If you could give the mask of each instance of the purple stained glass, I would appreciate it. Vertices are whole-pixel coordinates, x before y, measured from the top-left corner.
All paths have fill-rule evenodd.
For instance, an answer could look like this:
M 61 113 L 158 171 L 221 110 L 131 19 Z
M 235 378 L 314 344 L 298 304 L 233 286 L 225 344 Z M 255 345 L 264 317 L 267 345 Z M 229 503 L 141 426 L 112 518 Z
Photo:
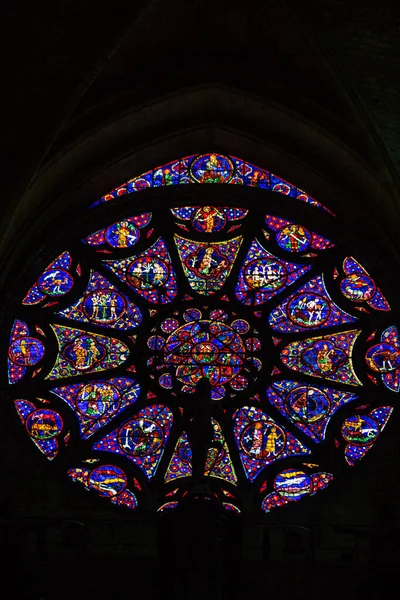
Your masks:
M 305 384 L 299 381 L 279 380 L 268 386 L 266 391 L 268 400 L 286 417 L 293 422 L 298 428 L 317 442 L 323 441 L 331 418 L 341 407 L 350 402 L 354 401 L 359 397 L 354 394 L 312 384 Z
M 276 216 L 266 215 L 265 220 L 267 226 L 276 233 L 276 240 L 278 245 L 283 249 L 287 251 L 296 253 L 305 251 L 310 248 L 317 250 L 323 250 L 334 247 L 334 244 L 327 239 L 312 231 L 310 231 L 306 228 L 293 222 Z
M 65 252 L 54 260 L 38 278 L 36 282 L 31 288 L 22 301 L 23 305 L 30 305 L 37 304 L 50 297 L 57 298 L 62 296 L 69 292 L 72 288 L 74 283 L 73 277 L 68 272 L 72 264 L 72 259 L 69 252 Z
M 167 164 L 142 174 L 121 185 L 94 202 L 91 207 L 95 206 L 103 202 L 113 201 L 119 197 L 151 187 L 196 183 L 205 184 L 239 184 L 273 191 L 280 194 L 293 196 L 298 200 L 313 205 L 319 209 L 334 215 L 331 211 L 313 198 L 292 184 L 263 169 L 236 157 L 213 153 L 198 155 L 191 155 Z
M 81 435 L 84 439 L 89 437 L 100 428 L 109 423 L 112 419 L 126 408 L 135 403 L 139 396 L 140 392 L 140 386 L 135 380 L 123 377 L 119 377 L 106 380 L 97 380 L 55 388 L 50 391 L 61 398 L 72 408 L 78 421 Z
M 114 338 L 87 332 L 77 329 L 60 325 L 51 325 L 58 342 L 59 351 L 55 364 L 46 379 L 56 379 L 64 377 L 73 376 L 84 373 L 91 373 L 97 371 L 102 371 L 115 368 L 127 360 L 129 353 L 128 347 L 122 342 Z
M 44 357 L 45 353 L 45 346 L 41 340 L 30 335 L 30 331 L 26 323 L 19 320 L 15 320 L 10 335 L 10 342 L 8 350 L 8 378 L 10 384 L 14 384 L 23 378 L 26 374 L 28 368 L 36 366 Z
M 305 455 L 310 454 L 310 450 L 305 446 L 281 424 L 277 422 L 261 410 L 253 406 L 246 406 L 236 412 L 234 416 L 234 435 L 244 469 L 249 480 L 253 481 L 266 466 L 276 461 L 292 455 Z
M 317 276 L 298 289 L 295 293 L 290 296 L 271 312 L 269 318 L 269 324 L 273 330 L 288 333 L 298 332 L 310 329 L 317 329 L 336 326 L 354 322 L 358 319 L 350 315 L 338 307 L 329 296 L 322 276 Z
M 168 330 L 164 335 L 157 334 L 150 337 L 147 344 L 153 354 L 148 361 L 148 365 L 159 373 L 159 382 L 162 387 L 169 389 L 173 388 L 173 381 L 179 382 L 181 390 L 186 393 L 194 392 L 197 385 L 202 378 L 207 378 L 212 388 L 211 395 L 214 400 L 218 400 L 224 397 L 227 389 L 238 391 L 247 388 L 248 382 L 246 374 L 251 373 L 254 379 L 254 371 L 253 354 L 261 350 L 261 343 L 257 337 L 242 338 L 249 332 L 249 326 L 244 334 L 238 333 L 226 320 L 227 312 L 217 310 L 211 311 L 214 320 L 203 318 L 202 312 L 197 309 L 188 309 L 183 314 L 183 323 L 170 333 L 168 327 L 161 323 L 161 331 Z M 223 321 L 215 320 L 218 317 L 223 317 Z
M 59 312 L 58 315 L 85 323 L 94 323 L 102 326 L 119 330 L 132 329 L 138 327 L 142 320 L 142 315 L 140 309 L 134 304 L 102 275 L 92 270 L 88 285 L 84 294 L 74 305 Z
M 352 385 L 362 385 L 355 373 L 351 357 L 353 346 L 360 332 L 357 330 L 352 330 L 347 332 L 339 333 L 293 342 L 282 349 L 281 354 L 281 359 L 284 364 L 293 371 Z
M 151 303 L 156 304 L 164 304 L 169 303 L 176 297 L 177 291 L 177 283 L 170 256 L 164 241 L 160 238 L 153 246 L 146 251 L 136 256 L 124 259 L 112 261 L 104 261 L 105 266 L 113 272 L 125 283 L 138 294 L 142 296 Z
M 236 297 L 243 303 L 247 305 L 257 305 L 262 304 L 295 282 L 298 278 L 309 270 L 311 266 L 291 263 L 279 259 L 264 249 L 258 241 L 254 240 L 251 245 L 240 271 L 237 284 L 235 288 Z
M 373 280 L 365 269 L 352 257 L 347 257 L 343 263 L 343 269 L 346 276 L 340 283 L 340 288 L 344 296 L 353 302 L 360 303 L 364 302 L 372 308 L 381 311 L 390 311 L 390 306 Z
M 155 404 L 142 409 L 131 419 L 122 424 L 119 428 L 114 430 L 101 440 L 93 445 L 93 449 L 121 455 L 134 463 L 142 469 L 149 480 L 154 476 L 165 447 L 172 426 L 173 416 L 169 408 L 159 404 Z

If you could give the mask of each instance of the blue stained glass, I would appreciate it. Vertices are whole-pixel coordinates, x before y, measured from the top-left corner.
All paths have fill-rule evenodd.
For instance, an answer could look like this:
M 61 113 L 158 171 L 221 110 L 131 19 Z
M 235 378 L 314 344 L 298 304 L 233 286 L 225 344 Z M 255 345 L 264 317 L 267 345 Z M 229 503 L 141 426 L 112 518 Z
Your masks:
M 51 371 L 45 379 L 54 379 L 116 368 L 118 366 L 128 359 L 129 353 L 129 349 L 124 343 L 119 340 L 73 328 L 60 325 L 51 325 L 58 341 L 59 351 L 56 361 Z
M 173 419 L 172 413 L 168 407 L 157 404 L 142 409 L 131 419 L 92 446 L 94 450 L 104 451 L 121 455 L 133 462 L 142 469 L 148 479 L 152 478 L 156 471 L 171 430 Z
M 306 340 L 293 342 L 281 350 L 281 360 L 286 366 L 294 371 L 343 383 L 350 385 L 362 385 L 354 370 L 351 356 L 354 344 L 360 332 L 359 330 L 353 330 L 346 332 L 332 334 L 320 337 L 311 338 Z
M 73 468 L 68 470 L 67 475 L 74 481 L 83 484 L 86 490 L 92 490 L 98 493 L 98 495 L 104 498 L 108 498 L 112 503 L 132 509 L 136 508 L 138 504 L 136 497 L 127 487 L 128 483 L 128 479 L 124 471 L 120 468 L 114 465 L 101 465 L 91 471 L 85 468 Z
M 48 266 L 44 272 L 40 275 L 35 283 L 23 299 L 22 304 L 29 305 L 37 304 L 46 299 L 57 298 L 62 296 L 69 292 L 72 288 L 74 283 L 73 277 L 68 272 L 72 264 L 72 259 L 69 252 L 64 252 Z
M 90 275 L 90 279 L 86 290 L 83 296 L 72 306 L 56 313 L 60 316 L 86 323 L 93 323 L 105 327 L 119 330 L 132 329 L 138 327 L 142 320 L 142 315 L 140 309 L 133 303 L 104 277 L 93 270 Z
M 138 399 L 140 392 L 139 384 L 134 380 L 123 377 L 112 378 L 112 379 L 97 381 L 91 381 L 85 384 L 79 383 L 52 389 L 51 391 L 65 401 L 74 411 L 79 423 L 81 436 L 85 439 L 89 437 L 96 431 L 111 421 L 114 417 L 120 413 L 127 407 L 133 404 Z
M 382 406 L 373 410 L 368 414 L 356 414 L 349 417 L 343 422 L 342 429 L 342 435 L 344 440 L 348 443 L 345 450 L 345 458 L 349 465 L 352 466 L 367 453 L 374 444 L 387 423 L 393 411 L 393 407 L 387 406 Z
M 148 301 L 155 304 L 159 303 L 164 304 L 170 303 L 176 296 L 177 292 L 177 283 L 176 278 L 165 242 L 160 238 L 150 249 L 138 255 L 126 259 L 111 261 L 104 261 L 105 266 L 113 272 L 125 283 L 138 294 L 142 296 Z
M 309 475 L 303 471 L 294 469 L 287 469 L 276 476 L 274 483 L 274 491 L 266 496 L 263 501 L 261 507 L 264 512 L 268 512 L 274 508 L 280 507 L 294 501 L 298 501 L 307 496 L 312 495 L 328 486 L 333 479 L 333 475 L 326 472 L 318 472 Z
M 341 309 L 333 302 L 328 293 L 322 276 L 317 276 L 298 289 L 295 294 L 290 296 L 269 314 L 269 324 L 273 330 L 287 333 L 298 332 L 311 329 L 317 329 L 336 326 L 354 322 L 358 320 Z
M 292 184 L 261 168 L 235 157 L 214 153 L 199 155 L 192 155 L 172 162 L 137 176 L 108 193 L 90 206 L 95 206 L 102 202 L 106 202 L 114 200 L 129 193 L 140 191 L 147 188 L 172 185 L 198 183 L 205 184 L 242 184 L 247 186 L 270 190 L 286 195 L 290 195 L 301 201 L 312 205 L 327 212 L 334 214 L 320 203 Z
M 39 339 L 30 335 L 30 331 L 26 323 L 19 320 L 15 320 L 10 335 L 10 343 L 8 351 L 8 378 L 10 384 L 14 384 L 23 378 L 26 374 L 28 368 L 37 365 L 43 358 L 45 354 L 45 346 Z
M 384 311 L 390 311 L 390 306 L 373 280 L 365 269 L 352 257 L 349 257 L 344 260 L 343 267 L 346 277 L 341 281 L 340 288 L 344 296 L 355 303 L 365 303 L 375 310 Z
M 266 390 L 268 399 L 283 415 L 293 422 L 301 430 L 317 442 L 324 441 L 327 427 L 332 416 L 339 408 L 359 397 L 351 393 L 320 386 L 294 381 L 279 380 L 271 384 Z
M 381 378 L 385 386 L 390 390 L 396 392 L 400 392 L 400 343 L 398 331 L 395 326 L 391 326 L 383 332 L 380 339 L 381 343 L 375 344 L 368 349 L 365 357 L 367 365 L 372 371 L 381 373 Z
M 64 425 L 61 416 L 55 411 L 51 409 L 38 408 L 32 403 L 25 400 L 15 400 L 15 407 L 26 429 L 32 440 L 42 453 L 50 460 L 54 459 L 58 452 L 59 443 L 56 439 L 63 429 Z
M 254 240 L 251 245 L 239 274 L 238 282 L 235 288 L 236 297 L 243 303 L 247 305 L 257 305 L 262 304 L 295 282 L 298 278 L 309 270 L 312 266 L 290 263 L 279 259 L 264 249 L 258 241 Z
M 244 469 L 249 480 L 253 481 L 266 466 L 276 461 L 292 455 L 306 455 L 311 454 L 310 450 L 290 433 L 280 424 L 256 407 L 245 406 L 236 412 L 234 416 L 234 435 Z

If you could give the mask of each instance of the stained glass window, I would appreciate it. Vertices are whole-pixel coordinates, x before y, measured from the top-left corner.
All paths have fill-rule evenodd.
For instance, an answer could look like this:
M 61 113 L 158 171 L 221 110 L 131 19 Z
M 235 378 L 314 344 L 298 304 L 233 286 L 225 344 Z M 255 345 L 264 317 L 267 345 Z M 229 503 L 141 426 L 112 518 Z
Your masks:
M 27 280 L 10 326 L 7 362 L 10 397 L 19 418 L 37 449 L 84 489 L 127 511 L 148 506 L 149 487 L 155 512 L 173 512 L 200 483 L 206 496 L 216 498 L 223 510 L 238 514 L 247 510 L 269 512 L 321 492 L 368 453 L 386 427 L 393 410 L 393 395 L 400 391 L 400 338 L 379 272 L 374 274 L 365 255 L 335 239 L 334 213 L 299 188 L 268 171 L 233 156 L 209 153 L 185 157 L 137 176 L 92 203 L 92 224 L 79 234 L 59 232 L 66 246 Z M 242 186 L 243 193 L 228 199 L 231 185 Z M 165 191 L 165 186 L 176 186 L 173 197 Z M 189 197 L 185 185 L 192 185 Z

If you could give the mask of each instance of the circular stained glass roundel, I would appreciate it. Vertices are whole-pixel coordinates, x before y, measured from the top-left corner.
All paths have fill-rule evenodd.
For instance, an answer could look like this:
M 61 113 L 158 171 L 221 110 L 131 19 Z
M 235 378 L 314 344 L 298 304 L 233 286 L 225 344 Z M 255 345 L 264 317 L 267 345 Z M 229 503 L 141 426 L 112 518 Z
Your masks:
M 392 413 L 393 395 L 400 390 L 400 339 L 382 283 L 368 269 L 368 257 L 359 256 L 357 248 L 345 248 L 335 240 L 335 215 L 296 186 L 263 169 L 231 156 L 203 154 L 183 158 L 135 177 L 99 199 L 91 228 L 74 227 L 81 234 L 65 233 L 65 248 L 26 279 L 26 289 L 12 319 L 7 359 L 10 397 L 31 441 L 45 457 L 64 467 L 68 460 L 67 476 L 110 503 L 131 511 L 145 502 L 148 488 L 157 489 L 160 511 L 176 509 L 194 487 L 201 483 L 207 496 L 236 514 L 253 502 L 253 510 L 272 511 L 306 498 L 330 486 L 341 470 L 352 468 L 375 445 Z M 249 187 L 233 204 L 226 199 L 226 185 Z M 162 188 L 177 185 L 173 200 Z M 189 201 L 185 195 L 188 184 L 194 184 Z M 136 193 L 146 189 L 146 202 Z M 260 189 L 267 201 L 260 202 Z

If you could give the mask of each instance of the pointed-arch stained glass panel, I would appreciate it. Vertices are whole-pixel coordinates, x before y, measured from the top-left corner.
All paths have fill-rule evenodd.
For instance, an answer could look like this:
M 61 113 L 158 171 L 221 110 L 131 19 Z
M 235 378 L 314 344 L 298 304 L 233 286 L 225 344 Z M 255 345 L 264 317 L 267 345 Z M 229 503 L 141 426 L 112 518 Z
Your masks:
M 160 238 L 153 246 L 141 254 L 124 259 L 104 262 L 105 266 L 118 276 L 118 278 L 138 294 L 153 304 L 164 304 L 169 303 L 176 297 L 177 291 L 177 283 L 170 256 L 164 241 Z
M 253 481 L 257 476 L 267 465 L 292 455 L 306 455 L 311 454 L 310 450 L 284 427 L 258 408 L 245 406 L 234 415 L 234 433 L 236 442 L 247 477 Z
M 51 260 L 38 258 L 34 273 L 20 273 L 27 283 L 9 323 L 8 372 L 12 401 L 29 438 L 45 457 L 65 470 L 91 494 L 124 509 L 136 509 L 150 490 L 159 513 L 169 512 L 201 494 L 224 510 L 239 514 L 250 510 L 270 511 L 315 495 L 364 457 L 379 439 L 393 411 L 392 395 L 400 391 L 400 342 L 398 328 L 384 294 L 388 294 L 382 274 L 368 268 L 375 260 L 358 258 L 362 249 L 345 247 L 343 237 L 336 239 L 333 213 L 291 182 L 232 155 L 196 154 L 145 171 L 102 197 L 89 225 L 57 231 L 57 247 Z
M 66 318 L 85 323 L 92 323 L 100 325 L 104 327 L 120 330 L 133 329 L 139 326 L 142 320 L 142 315 L 140 309 L 134 304 L 102 275 L 96 272 L 91 272 L 90 279 L 87 288 L 83 296 L 72 306 L 60 311 L 58 315 Z
M 312 338 L 301 341 L 296 341 L 283 348 L 281 352 L 281 361 L 289 368 L 296 372 L 303 373 L 312 376 L 351 385 L 362 385 L 355 372 L 352 361 L 352 351 L 356 340 L 361 331 L 352 329 L 351 331 Z
M 255 239 L 251 245 L 239 274 L 238 278 L 238 282 L 235 289 L 236 297 L 243 303 L 247 305 L 257 305 L 262 304 L 277 294 L 283 291 L 311 268 L 310 266 L 291 263 L 280 259 L 269 252 Z
M 333 302 L 328 293 L 322 276 L 317 276 L 298 289 L 296 293 L 292 294 L 275 309 L 271 311 L 269 318 L 269 323 L 272 329 L 279 332 L 291 333 L 344 325 L 348 323 L 353 323 L 358 320 L 341 309 Z
M 160 405 L 153 405 L 139 411 L 135 417 L 125 423 L 98 442 L 94 444 L 93 449 L 121 455 L 129 459 L 142 469 L 149 480 L 154 476 L 169 436 L 173 421 L 172 413 L 167 407 Z

